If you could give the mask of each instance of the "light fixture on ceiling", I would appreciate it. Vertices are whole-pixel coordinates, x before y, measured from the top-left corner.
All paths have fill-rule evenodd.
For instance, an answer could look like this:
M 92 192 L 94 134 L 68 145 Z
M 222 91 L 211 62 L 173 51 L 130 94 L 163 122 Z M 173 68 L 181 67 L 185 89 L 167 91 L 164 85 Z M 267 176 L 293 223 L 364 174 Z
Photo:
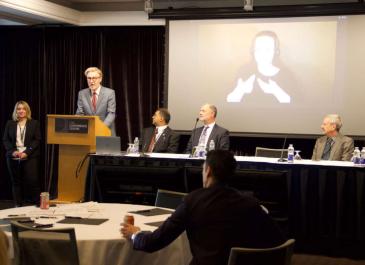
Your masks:
M 144 7 L 145 12 L 149 14 L 153 12 L 153 0 L 145 0 Z
M 245 11 L 253 11 L 253 1 L 255 0 L 244 0 L 244 7 L 243 7 Z

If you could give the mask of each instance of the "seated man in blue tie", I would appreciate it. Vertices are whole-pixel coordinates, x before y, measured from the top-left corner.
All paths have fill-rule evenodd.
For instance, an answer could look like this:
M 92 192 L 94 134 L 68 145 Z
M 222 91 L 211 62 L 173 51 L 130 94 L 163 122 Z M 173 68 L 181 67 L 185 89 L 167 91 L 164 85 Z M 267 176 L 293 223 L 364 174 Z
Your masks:
M 191 153 L 193 148 L 196 146 L 201 145 L 205 146 L 208 151 L 209 144 L 212 140 L 214 141 L 215 149 L 225 150 L 229 150 L 230 143 L 229 138 L 229 132 L 224 128 L 216 124 L 217 110 L 216 106 L 210 104 L 206 104 L 201 107 L 199 114 L 199 119 L 204 125 L 204 126 L 194 129 L 191 134 L 185 153 Z
M 90 67 L 85 70 L 85 74 L 87 81 L 89 87 L 79 91 L 77 103 L 77 108 L 76 115 L 99 116 L 106 126 L 108 126 L 113 136 L 116 135 L 114 122 L 115 118 L 116 106 L 115 93 L 112 89 L 102 86 L 101 84 L 103 76 L 102 71 L 96 67 Z
M 169 111 L 164 108 L 160 108 L 153 114 L 152 119 L 153 127 L 144 128 L 142 132 L 141 140 L 142 152 L 172 153 L 176 153 L 178 149 L 179 143 L 179 135 L 172 130 L 168 125 L 171 117 Z
M 218 265 L 227 264 L 231 247 L 268 248 L 278 246 L 286 241 L 280 230 L 269 216 L 260 206 L 256 199 L 227 186 L 228 178 L 233 175 L 237 165 L 232 153 L 224 150 L 214 150 L 208 152 L 202 171 L 203 188 L 193 191 L 186 196 L 183 201 L 166 221 L 157 229 L 153 232 L 141 231 L 139 227 L 124 223 L 121 232 L 124 237 L 132 240 L 134 249 L 152 252 L 162 249 L 173 241 L 186 230 L 192 255 L 191 265 Z
M 342 122 L 340 116 L 336 114 L 330 114 L 325 116 L 323 122 L 321 126 L 324 136 L 317 139 L 315 146 L 313 151 L 312 160 L 325 160 L 346 161 L 350 161 L 354 150 L 354 144 L 353 139 L 350 138 L 341 134 L 340 130 L 342 126 Z

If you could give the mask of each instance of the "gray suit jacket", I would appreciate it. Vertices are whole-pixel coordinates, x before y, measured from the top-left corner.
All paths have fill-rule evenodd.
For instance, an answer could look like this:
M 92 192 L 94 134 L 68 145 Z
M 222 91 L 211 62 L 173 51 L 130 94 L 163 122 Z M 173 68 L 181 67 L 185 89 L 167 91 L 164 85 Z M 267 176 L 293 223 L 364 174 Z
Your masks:
M 229 150 L 230 143 L 229 138 L 229 133 L 226 129 L 215 124 L 207 142 L 207 148 L 211 140 L 214 140 L 215 145 L 215 149 L 225 150 Z M 193 130 L 185 151 L 185 153 L 191 153 L 193 147 L 198 145 L 200 136 L 203 130 L 204 126 L 194 129 Z
M 330 154 L 329 160 L 342 161 L 350 161 L 352 157 L 354 149 L 354 144 L 353 139 L 350 138 L 339 133 L 335 139 L 335 141 L 332 146 Z M 313 160 L 321 160 L 322 155 L 326 144 L 327 138 L 327 136 L 323 136 L 317 139 L 313 152 L 312 159 Z
M 79 115 L 95 116 L 99 116 L 106 126 L 107 126 L 111 129 L 112 135 L 116 135 L 115 130 L 115 126 L 114 122 L 115 118 L 116 106 L 115 94 L 114 90 L 102 86 L 99 94 L 96 107 L 96 111 L 93 110 L 91 100 L 91 92 L 89 88 L 86 88 L 79 91 L 77 105 L 77 109 L 76 114 Z

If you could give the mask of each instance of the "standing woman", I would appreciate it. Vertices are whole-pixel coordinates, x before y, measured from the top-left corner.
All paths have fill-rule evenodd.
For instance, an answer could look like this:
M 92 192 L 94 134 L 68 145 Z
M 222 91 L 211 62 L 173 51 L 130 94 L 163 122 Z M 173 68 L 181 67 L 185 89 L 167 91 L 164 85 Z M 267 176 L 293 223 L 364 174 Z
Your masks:
M 31 111 L 27 102 L 23 101 L 18 101 L 15 105 L 11 120 L 8 121 L 6 125 L 3 137 L 3 143 L 6 150 L 7 165 L 11 179 L 12 185 L 13 198 L 16 206 L 22 206 L 24 202 L 34 204 L 39 202 L 40 189 L 39 176 L 39 165 L 40 147 L 39 147 L 41 138 L 39 122 L 31 118 Z

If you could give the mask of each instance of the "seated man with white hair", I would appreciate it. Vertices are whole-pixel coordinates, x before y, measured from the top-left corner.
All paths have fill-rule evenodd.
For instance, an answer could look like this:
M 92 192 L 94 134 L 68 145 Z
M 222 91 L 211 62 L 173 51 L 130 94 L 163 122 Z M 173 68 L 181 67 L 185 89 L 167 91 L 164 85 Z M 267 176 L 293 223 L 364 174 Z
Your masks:
M 340 116 L 337 114 L 330 114 L 325 116 L 321 128 L 325 135 L 317 139 L 315 146 L 313 151 L 312 160 L 325 160 L 346 161 L 350 161 L 352 157 L 354 149 L 354 144 L 353 140 L 349 137 L 345 136 L 340 133 L 340 130 L 342 126 L 342 122 Z

